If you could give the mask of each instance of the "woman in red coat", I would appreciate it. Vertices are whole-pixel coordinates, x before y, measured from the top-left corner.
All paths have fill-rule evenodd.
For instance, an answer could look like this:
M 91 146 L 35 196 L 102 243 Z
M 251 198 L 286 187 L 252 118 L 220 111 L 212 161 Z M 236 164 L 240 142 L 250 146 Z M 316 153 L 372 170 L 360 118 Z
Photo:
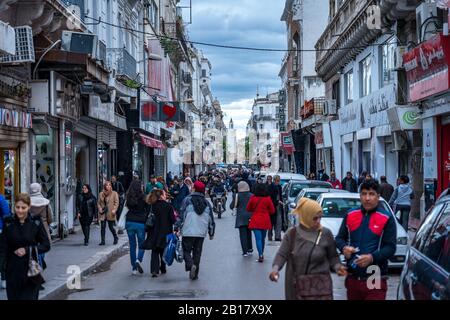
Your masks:
M 247 211 L 252 213 L 249 224 L 249 229 L 253 230 L 255 237 L 256 244 L 259 256 L 258 262 L 263 262 L 264 258 L 263 256 L 264 250 L 265 241 L 267 230 L 270 230 L 272 226 L 271 223 L 270 215 L 275 213 L 275 209 L 272 201 L 268 193 L 267 186 L 264 184 L 256 184 L 254 195 L 250 199 L 247 205 Z

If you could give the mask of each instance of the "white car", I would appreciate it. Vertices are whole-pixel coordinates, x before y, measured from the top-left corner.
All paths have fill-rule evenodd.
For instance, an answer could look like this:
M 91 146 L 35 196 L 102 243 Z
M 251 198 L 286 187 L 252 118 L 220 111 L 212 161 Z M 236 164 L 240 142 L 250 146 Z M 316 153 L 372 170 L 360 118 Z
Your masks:
M 336 236 L 342 223 L 344 217 L 348 212 L 361 206 L 360 195 L 357 193 L 323 193 L 315 200 L 323 207 L 323 216 L 321 220 L 321 224 L 332 231 L 333 236 Z M 408 235 L 396 217 L 397 241 L 397 245 L 395 254 L 388 262 L 388 266 L 392 268 L 402 268 L 404 264 L 408 247 Z M 380 204 L 383 209 L 390 212 L 392 216 L 395 216 L 387 202 L 382 198 L 380 198 Z M 342 255 L 340 259 L 344 259 Z

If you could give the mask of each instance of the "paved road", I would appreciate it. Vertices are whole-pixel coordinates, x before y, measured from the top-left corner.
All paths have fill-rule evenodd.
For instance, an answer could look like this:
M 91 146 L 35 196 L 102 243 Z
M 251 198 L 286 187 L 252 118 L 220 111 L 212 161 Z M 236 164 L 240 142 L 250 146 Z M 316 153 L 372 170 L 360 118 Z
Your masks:
M 159 299 L 198 299 L 221 300 L 241 299 L 256 300 L 275 300 L 284 299 L 284 271 L 278 283 L 273 283 L 268 280 L 268 275 L 271 270 L 271 264 L 279 244 L 275 242 L 267 242 L 265 256 L 266 260 L 263 264 L 256 262 L 256 254 L 249 257 L 242 257 L 240 247 L 238 233 L 234 228 L 234 220 L 229 209 L 221 220 L 216 219 L 216 235 L 214 240 L 205 240 L 204 249 L 200 266 L 199 280 L 191 281 L 184 269 L 184 265 L 176 262 L 168 268 L 168 273 L 152 279 L 149 274 L 149 254 L 147 250 L 144 263 L 144 274 L 132 275 L 129 256 L 125 255 L 112 264 L 108 268 L 90 276 L 82 282 L 82 289 L 69 294 L 66 298 L 71 300 L 84 299 L 131 299 L 136 300 Z M 346 294 L 342 278 L 333 275 L 335 299 L 340 300 L 346 299 Z M 389 282 L 388 299 L 395 299 L 398 278 L 398 274 L 392 276 Z

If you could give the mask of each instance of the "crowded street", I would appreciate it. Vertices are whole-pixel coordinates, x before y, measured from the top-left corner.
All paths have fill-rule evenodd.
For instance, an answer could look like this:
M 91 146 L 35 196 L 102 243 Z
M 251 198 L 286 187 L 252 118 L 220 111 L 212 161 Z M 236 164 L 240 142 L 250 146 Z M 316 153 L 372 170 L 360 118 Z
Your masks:
M 72 300 L 89 300 L 100 299 L 105 300 L 128 299 L 132 300 L 171 299 L 188 300 L 192 299 L 209 300 L 277 300 L 284 299 L 284 272 L 276 284 L 270 281 L 268 276 L 272 268 L 271 264 L 280 242 L 271 241 L 267 242 L 265 254 L 266 261 L 262 264 L 256 261 L 257 254 L 242 258 L 239 242 L 238 232 L 234 227 L 235 218 L 228 209 L 221 220 L 216 219 L 216 234 L 213 240 L 207 240 L 204 245 L 201 264 L 201 269 L 198 281 L 192 283 L 182 264 L 175 262 L 168 269 L 167 273 L 156 278 L 151 278 L 149 272 L 149 255 L 145 256 L 143 265 L 144 275 L 131 275 L 129 271 L 129 257 L 125 254 L 117 260 L 109 264 L 107 268 L 84 279 L 79 290 L 75 290 L 57 298 Z M 343 278 L 333 274 L 333 294 L 335 300 L 346 300 L 346 292 Z M 389 285 L 387 295 L 387 300 L 396 300 L 396 292 L 398 287 L 399 271 L 393 270 L 389 275 Z
M 450 0 L 107 0 L 0 0 L 0 300 L 133 301 L 146 300 L 189 300 L 193 305 L 207 301 L 234 300 L 275 301 L 273 307 L 286 301 L 450 300 Z M 204 315 L 206 309 L 183 306 L 177 315 Z M 269 303 L 249 310 L 259 315 L 270 312 Z

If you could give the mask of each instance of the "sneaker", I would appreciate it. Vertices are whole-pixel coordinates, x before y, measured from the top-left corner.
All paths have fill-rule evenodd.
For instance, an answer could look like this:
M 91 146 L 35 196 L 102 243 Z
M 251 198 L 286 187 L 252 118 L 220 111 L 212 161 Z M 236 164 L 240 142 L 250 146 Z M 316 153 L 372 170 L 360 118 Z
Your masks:
M 1 283 L 1 289 L 6 289 L 6 280 L 2 280 Z
M 253 249 L 249 249 L 251 250 L 248 250 L 247 254 L 250 255 L 254 254 L 253 253 Z
M 242 255 L 243 257 L 247 257 L 248 255 L 248 253 L 243 253 Z
M 137 270 L 133 269 L 132 271 L 132 275 L 137 275 Z
M 190 270 L 189 278 L 192 280 L 194 280 L 196 277 L 196 273 L 197 267 L 194 265 L 193 264 Z
M 114 245 L 118 244 L 118 238 L 115 238 L 113 244 Z
M 264 257 L 263 256 L 259 256 L 259 258 L 255 261 L 262 263 L 264 261 Z
M 135 266 L 140 274 L 144 274 L 142 273 L 144 272 L 140 262 L 138 259 L 135 264 Z
M 159 276 L 155 273 L 152 273 L 152 278 L 155 278 Z

